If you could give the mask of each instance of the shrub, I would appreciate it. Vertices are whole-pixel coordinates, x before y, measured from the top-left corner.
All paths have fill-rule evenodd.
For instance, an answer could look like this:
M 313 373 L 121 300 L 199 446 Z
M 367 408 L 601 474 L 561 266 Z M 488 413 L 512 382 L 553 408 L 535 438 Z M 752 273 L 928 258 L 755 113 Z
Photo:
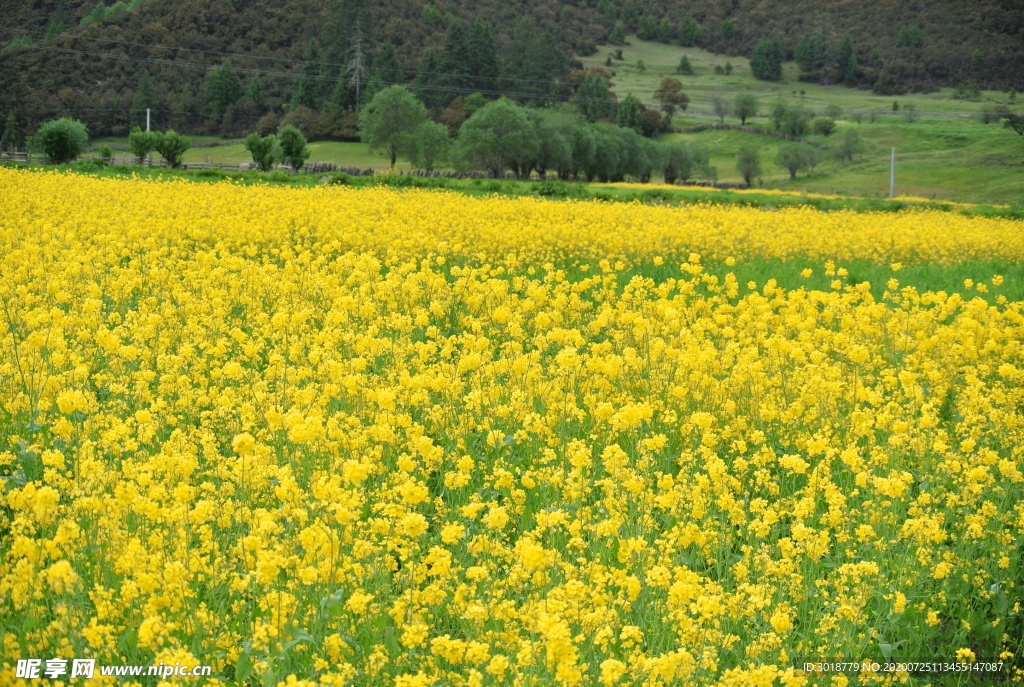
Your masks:
M 100 149 L 98 153 L 99 158 L 105 162 L 109 164 L 113 156 L 113 150 L 109 144 L 104 144 Z
M 282 157 L 282 152 L 277 140 L 276 136 L 272 134 L 262 137 L 257 133 L 252 133 L 245 140 L 244 146 L 251 154 L 255 163 L 258 165 L 260 170 L 265 172 L 271 169 L 275 163 L 279 161 Z
M 829 117 L 815 117 L 811 124 L 811 132 L 816 135 L 827 136 L 831 134 L 835 129 L 835 121 Z
M 749 144 L 744 146 L 738 151 L 736 168 L 743 178 L 747 186 L 751 186 L 754 180 L 761 176 L 762 173 L 759 150 L 756 146 Z
M 156 135 L 156 142 L 154 148 L 166 161 L 172 168 L 176 168 L 180 166 L 183 154 L 191 147 L 191 139 L 188 138 L 172 130 Z
M 82 122 L 68 117 L 55 120 L 51 120 L 41 125 L 34 138 L 34 145 L 42 150 L 51 163 L 64 163 L 72 161 L 81 155 L 88 141 L 88 130 Z
M 129 137 L 129 148 L 136 159 L 136 164 L 141 164 L 148 155 L 156 149 L 158 134 L 157 132 L 143 131 L 138 127 L 134 127 Z
M 307 140 L 300 130 L 294 126 L 288 125 L 282 128 L 278 135 L 278 140 L 282 153 L 283 160 L 296 171 L 300 171 L 310 155 Z

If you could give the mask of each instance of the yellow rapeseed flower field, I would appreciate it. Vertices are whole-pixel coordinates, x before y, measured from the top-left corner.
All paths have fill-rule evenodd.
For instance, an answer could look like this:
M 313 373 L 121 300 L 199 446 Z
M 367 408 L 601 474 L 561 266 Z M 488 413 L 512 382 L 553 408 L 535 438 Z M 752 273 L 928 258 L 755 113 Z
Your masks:
M 805 663 L 900 657 L 975 667 L 963 673 L 879 669 L 858 676 L 868 684 L 952 684 L 945 680 L 1021 680 L 1024 419 L 1024 309 L 1022 303 L 915 289 L 892 280 L 884 297 L 841 279 L 845 260 L 912 264 L 1024 259 L 1021 223 L 925 211 L 898 214 L 564 202 L 380 189 L 310 189 L 105 179 L 0 169 L 5 211 L 0 216 L 0 685 L 41 683 L 15 675 L 18 659 L 93 658 L 100 664 L 210 664 L 212 678 L 171 678 L 166 684 L 473 686 L 845 685 L 858 675 L 804 671 Z M 747 283 L 706 269 L 762 258 L 800 260 L 836 279 L 827 291 Z M 1002 661 L 998 678 L 976 666 Z M 1000 278 L 968 286 L 999 291 Z

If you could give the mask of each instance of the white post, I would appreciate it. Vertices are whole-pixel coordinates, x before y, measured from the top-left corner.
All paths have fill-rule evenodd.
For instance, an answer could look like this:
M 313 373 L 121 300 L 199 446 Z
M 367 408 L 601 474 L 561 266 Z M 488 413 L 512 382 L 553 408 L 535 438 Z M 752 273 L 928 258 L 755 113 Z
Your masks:
M 890 187 L 890 193 L 889 197 L 891 200 L 894 196 L 895 170 L 895 149 L 893 146 L 891 156 L 891 164 Z
M 149 132 L 150 130 L 150 108 L 147 108 L 147 112 L 146 114 L 147 118 L 146 122 L 147 126 L 146 127 L 146 131 Z

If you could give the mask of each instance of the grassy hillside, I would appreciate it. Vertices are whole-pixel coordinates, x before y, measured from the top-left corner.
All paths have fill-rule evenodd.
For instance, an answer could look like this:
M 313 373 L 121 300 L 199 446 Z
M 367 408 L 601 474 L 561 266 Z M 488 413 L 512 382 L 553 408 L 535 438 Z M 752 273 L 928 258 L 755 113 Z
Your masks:
M 736 0 L 727 4 L 710 0 L 586 0 L 570 2 L 566 0 L 383 0 L 375 4 L 364 0 L 250 0 L 132 0 L 97 4 L 94 0 L 39 0 L 6 7 L 0 33 L 0 118 L 13 111 L 29 133 L 44 119 L 70 114 L 86 122 L 95 134 L 124 133 L 144 100 L 161 128 L 172 126 L 194 133 L 240 133 L 268 114 L 284 115 L 297 90 L 296 83 L 305 70 L 329 91 L 350 77 L 356 51 L 367 66 L 379 58 L 390 66 L 386 82 L 415 83 L 418 69 L 464 89 L 511 93 L 540 93 L 547 99 L 569 95 L 564 80 L 573 67 L 565 57 L 574 52 L 603 62 L 607 52 L 596 48 L 624 31 L 658 39 L 657 48 L 634 41 L 624 51 L 629 62 L 647 58 L 650 66 L 683 42 L 718 54 L 694 52 L 699 66 L 729 60 L 736 67 L 732 85 L 750 84 L 753 89 L 792 91 L 797 69 L 787 66 L 786 85 L 753 84 L 745 62 L 759 40 L 779 36 L 786 58 L 792 58 L 802 40 L 820 34 L 830 47 L 849 37 L 858 64 L 856 80 L 867 89 L 884 81 L 884 92 L 931 89 L 969 83 L 1024 90 L 1024 14 L 1018 2 L 936 0 L 926 3 L 873 0 L 824 6 L 816 0 Z M 227 114 L 206 100 L 206 76 L 230 54 L 242 84 Z M 479 21 L 489 24 L 494 56 L 485 74 L 472 50 L 443 55 L 453 34 Z M 629 64 L 616 67 L 625 88 L 648 93 L 651 75 L 631 74 Z M 351 111 L 353 94 L 345 93 L 328 104 L 321 92 L 313 109 Z M 242 97 L 257 72 L 262 79 L 259 98 Z M 433 108 L 442 109 L 461 92 L 447 89 Z M 817 86 L 800 84 L 809 99 L 818 98 Z M 394 61 L 382 58 L 383 45 L 394 45 Z M 684 38 L 682 26 L 698 27 L 693 39 Z M 899 38 L 912 29 L 913 45 Z M 155 84 L 148 92 L 144 69 Z M 444 59 L 429 61 L 430 50 Z
M 594 55 L 576 57 L 585 68 L 601 67 L 613 71 L 613 91 L 621 99 L 630 92 L 649 106 L 656 106 L 652 95 L 663 77 L 672 76 L 682 80 L 684 92 L 691 97 L 690 110 L 709 114 L 708 97 L 717 94 L 732 96 L 740 92 L 749 92 L 759 96 L 764 104 L 776 99 L 796 100 L 814 110 L 822 110 L 829 104 L 836 104 L 845 111 L 852 110 L 891 112 L 894 101 L 902 106 L 912 102 L 918 111 L 952 114 L 975 114 L 985 102 L 1008 103 L 1008 95 L 1004 91 L 983 90 L 977 100 L 968 101 L 953 99 L 954 89 L 950 88 L 904 96 L 878 95 L 869 90 L 838 85 L 825 86 L 797 81 L 798 67 L 793 61 L 783 63 L 783 82 L 774 83 L 756 80 L 751 74 L 748 60 L 744 57 L 712 53 L 699 48 L 686 48 L 647 41 L 630 36 L 625 46 L 602 45 Z M 680 60 L 685 54 L 694 70 L 693 75 L 680 75 L 677 70 Z M 692 125 L 691 113 L 684 113 L 675 121 L 676 126 Z M 723 69 L 730 63 L 733 69 L 730 75 L 714 73 L 717 66 Z M 621 50 L 622 59 L 616 59 L 615 54 Z M 612 66 L 607 66 L 608 57 L 612 57 Z
M 1024 138 L 996 124 L 983 124 L 974 117 L 985 104 L 1011 105 L 1004 92 L 982 91 L 979 102 L 954 99 L 952 89 L 910 96 L 880 96 L 866 90 L 835 86 L 826 87 L 795 81 L 797 65 L 785 63 L 783 83 L 768 83 L 752 78 L 747 59 L 714 54 L 700 49 L 669 46 L 630 37 L 626 46 L 601 46 L 595 55 L 579 58 L 587 68 L 605 67 L 614 73 L 612 89 L 620 101 L 630 92 L 649 107 L 658 107 L 652 93 L 665 76 L 679 77 L 690 100 L 689 109 L 672 119 L 677 130 L 718 121 L 708 100 L 717 94 L 730 102 L 740 93 L 752 93 L 760 98 L 760 114 L 747 122 L 754 127 L 771 128 L 768 112 L 775 101 L 801 105 L 818 114 L 832 104 L 844 111 L 835 134 L 828 138 L 808 138 L 825 146 L 832 144 L 845 128 L 855 128 L 866 148 L 850 165 L 828 160 L 813 173 L 790 182 L 788 173 L 774 163 L 776 151 L 785 140 L 735 131 L 706 131 L 695 134 L 668 134 L 662 139 L 700 142 L 708 148 L 721 181 L 740 181 L 735 165 L 736 153 L 743 144 L 753 143 L 761 148 L 765 186 L 869 196 L 888 193 L 891 148 L 897 148 L 897 193 L 967 201 L 1024 203 Z M 676 68 L 685 54 L 693 67 L 694 75 L 680 75 Z M 606 67 L 606 59 L 621 49 L 622 57 Z M 715 66 L 724 68 L 731 63 L 732 74 L 716 74 Z M 914 122 L 907 122 L 907 106 L 914 105 Z M 738 124 L 736 117 L 726 116 L 725 123 Z M 893 111 L 894 100 L 899 110 Z

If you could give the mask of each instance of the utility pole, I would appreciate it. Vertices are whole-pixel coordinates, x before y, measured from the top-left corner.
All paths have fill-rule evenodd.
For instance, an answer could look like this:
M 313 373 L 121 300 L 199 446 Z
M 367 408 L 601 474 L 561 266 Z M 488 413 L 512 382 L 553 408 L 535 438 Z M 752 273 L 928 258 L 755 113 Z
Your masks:
M 146 112 L 146 131 L 149 132 L 150 130 L 150 108 L 147 107 Z
M 893 146 L 891 156 L 891 163 L 890 186 L 890 192 L 889 197 L 891 200 L 894 196 L 895 172 L 895 149 Z

